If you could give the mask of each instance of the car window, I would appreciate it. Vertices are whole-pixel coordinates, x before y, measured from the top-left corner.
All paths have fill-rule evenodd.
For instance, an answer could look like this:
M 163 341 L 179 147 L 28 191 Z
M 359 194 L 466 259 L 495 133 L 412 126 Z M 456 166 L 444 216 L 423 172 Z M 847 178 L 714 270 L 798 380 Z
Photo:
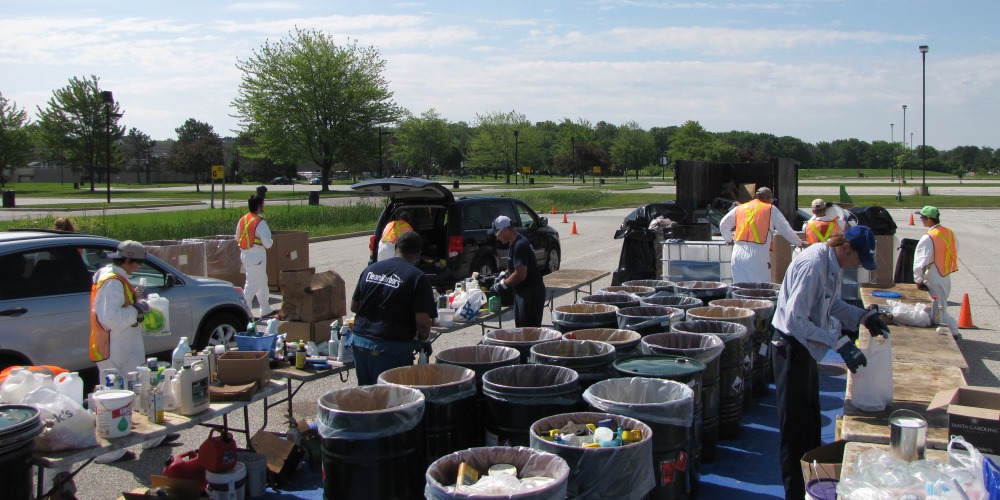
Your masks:
M 40 250 L 34 250 L 5 256 L 0 259 L 0 268 L 2 272 L 0 279 L 0 297 L 7 299 L 15 299 L 89 292 L 90 286 L 90 276 L 78 248 L 71 246 L 61 246 Z
M 149 288 L 165 286 L 167 273 L 156 266 L 150 261 L 146 261 L 129 277 L 129 281 L 134 285 L 138 285 L 140 278 L 145 278 L 147 286 Z M 111 263 L 111 259 L 106 256 L 114 250 L 103 248 L 85 248 L 80 251 L 82 257 L 91 276 L 99 269 Z
M 499 200 L 489 202 L 489 221 L 485 227 L 492 227 L 492 222 L 497 216 L 504 215 L 510 218 L 514 227 L 521 227 L 521 221 L 518 215 L 515 211 L 510 202 L 503 200 Z
M 529 229 L 534 228 L 537 226 L 535 219 L 531 213 L 525 206 L 519 204 L 515 204 L 518 214 L 518 219 L 522 227 Z
M 474 203 L 464 206 L 463 223 L 464 229 L 469 230 L 473 230 L 490 229 L 494 216 L 491 214 L 488 206 L 480 203 Z

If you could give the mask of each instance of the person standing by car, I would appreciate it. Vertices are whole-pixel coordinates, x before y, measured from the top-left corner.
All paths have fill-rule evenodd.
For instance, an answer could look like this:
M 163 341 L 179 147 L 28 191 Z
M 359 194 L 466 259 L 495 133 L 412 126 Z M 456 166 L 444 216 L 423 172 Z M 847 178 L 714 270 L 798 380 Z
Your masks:
M 922 224 L 929 231 L 919 239 L 915 250 L 913 267 L 914 281 L 920 288 L 928 290 L 931 296 L 936 298 L 942 324 L 947 325 L 954 339 L 960 338 L 957 321 L 948 312 L 947 306 L 951 288 L 950 275 L 958 270 L 957 260 L 957 242 L 953 231 L 940 224 L 940 212 L 935 206 L 924 206 L 918 213 Z
M 412 365 L 414 360 L 414 335 L 417 341 L 417 348 L 429 357 L 433 353 L 429 339 L 433 318 L 437 317 L 437 307 L 434 301 L 433 291 L 427 276 L 414 265 L 420 257 L 422 241 L 417 233 L 409 231 L 401 234 L 396 243 L 394 257 L 371 264 L 362 272 L 351 301 L 351 311 L 355 313 L 353 333 L 353 348 L 358 385 L 371 385 L 376 383 L 379 375 L 389 369 Z
M 529 240 L 513 228 L 509 217 L 500 215 L 494 220 L 488 234 L 497 238 L 501 243 L 509 245 L 507 265 L 507 270 L 498 276 L 491 290 L 491 294 L 498 295 L 511 286 L 514 294 L 514 321 L 516 327 L 540 327 L 544 311 L 545 293 L 545 285 Z
M 256 188 L 257 195 L 262 199 L 265 199 L 268 189 L 265 185 L 261 185 Z
M 398 215 L 395 220 L 388 222 L 383 231 L 378 245 L 377 260 L 381 261 L 395 256 L 395 247 L 400 235 L 406 232 L 414 230 L 410 223 L 411 221 L 411 213 L 407 210 L 403 210 Z
M 61 217 L 56 219 L 54 227 L 56 230 L 70 232 L 77 232 L 75 226 L 69 217 Z
M 817 362 L 823 359 L 830 349 L 835 349 L 852 373 L 868 362 L 854 342 L 861 324 L 866 327 L 871 336 L 890 334 L 875 305 L 867 310 L 850 305 L 841 299 L 843 271 L 861 266 L 869 270 L 875 270 L 875 239 L 872 230 L 865 226 L 853 226 L 844 233 L 830 237 L 825 243 L 808 246 L 791 264 L 786 273 L 779 292 L 772 324 L 775 328 L 774 347 L 771 353 L 775 379 L 780 438 L 779 457 L 786 499 L 802 499 L 806 495 L 800 460 L 804 453 L 821 445 L 821 431 L 822 425 Z M 852 335 L 843 335 L 841 326 L 857 325 Z
M 140 297 L 128 279 L 145 262 L 146 252 L 143 245 L 130 239 L 120 243 L 116 252 L 109 255 L 113 262 L 95 272 L 92 283 L 91 296 L 89 355 L 100 371 L 115 369 L 123 376 L 145 363 L 145 348 L 140 325 L 145 314 L 150 310 L 148 302 Z M 97 457 L 97 463 L 110 463 L 126 458 L 128 450 L 122 449 Z M 180 435 L 173 434 L 143 443 L 143 447 L 147 449 L 176 440 Z
M 253 307 L 253 297 L 257 298 L 260 310 L 260 317 L 267 317 L 273 315 L 274 311 L 269 302 L 270 295 L 267 284 L 266 261 L 266 250 L 272 246 L 273 242 L 270 229 L 262 215 L 264 210 L 265 202 L 262 197 L 255 195 L 248 198 L 248 213 L 239 220 L 236 229 L 236 237 L 238 245 L 241 250 L 241 260 L 246 272 L 246 282 L 244 288 L 244 294 L 248 307 Z
M 846 221 L 840 217 L 836 210 L 830 210 L 824 199 L 818 198 L 813 200 L 811 204 L 812 218 L 807 221 L 803 229 L 805 234 L 806 242 L 811 245 L 817 243 L 826 241 L 832 236 L 836 234 L 842 234 L 846 228 Z
M 726 214 L 719 223 L 720 232 L 726 243 L 735 245 L 732 257 L 733 282 L 771 282 L 770 261 L 770 252 L 773 238 L 771 233 L 776 232 L 795 245 L 802 247 L 807 246 L 796 234 L 779 210 L 771 204 L 775 201 L 771 188 L 761 187 L 755 192 L 755 199 L 738 206 Z

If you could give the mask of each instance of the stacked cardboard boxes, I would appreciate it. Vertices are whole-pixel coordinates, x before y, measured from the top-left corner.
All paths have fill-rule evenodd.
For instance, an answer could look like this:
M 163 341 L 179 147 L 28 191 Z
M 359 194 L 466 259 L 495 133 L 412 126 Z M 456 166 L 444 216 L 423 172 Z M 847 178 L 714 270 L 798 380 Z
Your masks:
M 142 243 L 146 251 L 171 265 L 187 275 L 196 276 L 207 276 L 207 258 L 205 242 L 196 240 L 156 240 Z
M 273 245 L 267 251 L 266 263 L 269 288 L 273 291 L 281 290 L 281 271 L 300 269 L 309 267 L 309 233 L 305 231 L 272 231 Z
M 241 268 L 240 251 L 234 235 L 217 235 L 183 240 L 184 243 L 200 242 L 204 245 L 207 271 L 207 277 L 224 280 L 242 288 L 245 284 L 245 274 Z
M 284 319 L 279 325 L 278 330 L 288 335 L 287 340 L 303 340 L 321 342 L 329 339 L 330 323 L 334 320 L 342 317 L 347 314 L 345 282 L 335 271 L 316 273 L 314 268 L 304 268 L 281 271 L 281 288 L 283 299 L 281 314 Z

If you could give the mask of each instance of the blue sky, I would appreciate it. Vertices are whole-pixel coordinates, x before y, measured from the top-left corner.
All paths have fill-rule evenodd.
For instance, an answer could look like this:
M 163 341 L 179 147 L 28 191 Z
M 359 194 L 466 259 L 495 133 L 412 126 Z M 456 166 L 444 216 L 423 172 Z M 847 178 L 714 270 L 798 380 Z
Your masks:
M 960 145 L 1000 147 L 996 124 L 1000 101 L 1000 48 L 996 28 L 1000 1 L 858 0 L 660 1 L 656 0 L 454 1 L 402 2 L 382 1 L 211 1 L 134 2 L 37 0 L 6 3 L 0 33 L 0 93 L 32 113 L 73 76 L 98 75 L 102 88 L 113 91 L 125 113 L 122 123 L 161 139 L 175 137 L 174 130 L 190 117 L 212 124 L 221 135 L 235 135 L 231 104 L 241 77 L 234 63 L 247 58 L 267 40 L 279 40 L 296 27 L 321 30 L 346 43 L 349 39 L 377 47 L 387 62 L 386 74 L 396 103 L 417 115 L 434 107 L 445 119 L 475 124 L 478 114 L 515 110 L 532 122 L 569 119 L 620 124 L 633 120 L 644 128 L 677 125 L 695 119 L 710 131 L 744 130 L 794 136 L 811 143 L 846 138 L 901 141 L 906 103 L 906 140 L 921 144 L 921 45 L 927 45 L 927 144 L 944 150 Z

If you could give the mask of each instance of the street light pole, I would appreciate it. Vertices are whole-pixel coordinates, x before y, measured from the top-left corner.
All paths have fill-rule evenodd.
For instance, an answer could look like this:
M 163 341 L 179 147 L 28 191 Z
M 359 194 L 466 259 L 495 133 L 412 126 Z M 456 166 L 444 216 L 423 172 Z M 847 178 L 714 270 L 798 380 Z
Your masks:
M 106 125 L 106 171 L 107 199 L 107 203 L 111 204 L 111 106 L 114 102 L 112 91 L 101 91 L 102 101 L 105 105 Z
M 903 115 L 903 127 L 902 140 L 901 140 L 903 147 L 903 155 L 905 159 L 906 157 L 906 114 L 907 104 L 902 105 Z M 912 178 L 912 167 L 911 169 L 911 180 Z M 904 165 L 905 167 L 905 162 Z
M 926 45 L 920 45 L 919 50 L 922 55 L 922 145 L 921 156 L 922 172 L 921 195 L 925 196 L 929 195 L 926 184 L 926 169 L 925 165 L 926 147 L 926 54 L 930 48 Z
M 513 133 L 515 141 L 515 169 L 520 169 L 519 162 L 519 150 L 518 145 L 523 142 L 518 140 L 519 135 L 519 130 L 515 129 Z

